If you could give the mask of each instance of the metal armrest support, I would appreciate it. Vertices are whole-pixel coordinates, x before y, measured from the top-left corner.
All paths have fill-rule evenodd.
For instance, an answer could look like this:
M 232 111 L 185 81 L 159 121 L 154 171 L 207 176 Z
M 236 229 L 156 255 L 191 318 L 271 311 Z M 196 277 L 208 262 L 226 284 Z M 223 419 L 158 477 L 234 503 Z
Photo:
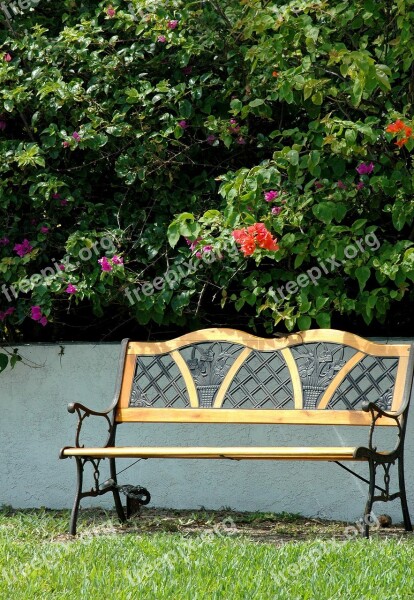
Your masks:
M 369 435 L 369 443 L 368 447 L 370 451 L 375 453 L 377 452 L 377 448 L 373 446 L 373 437 L 377 420 L 383 417 L 394 419 L 398 428 L 398 442 L 394 450 L 390 453 L 389 458 L 393 458 L 398 455 L 400 446 L 403 439 L 403 431 L 399 417 L 400 417 L 403 411 L 392 413 L 383 409 L 375 403 L 366 400 L 362 402 L 361 408 L 365 412 L 370 412 L 372 417 Z
M 96 416 L 105 418 L 108 424 L 108 437 L 106 443 L 103 447 L 109 447 L 113 442 L 116 427 L 114 419 L 114 407 L 113 405 L 104 411 L 99 411 L 93 410 L 80 403 L 70 403 L 67 408 L 68 412 L 73 414 L 76 412 L 78 416 L 78 420 L 75 439 L 75 447 L 79 448 L 84 446 L 80 444 L 80 435 L 84 419 L 90 416 Z
M 378 405 L 374 402 L 368 401 L 369 400 L 364 400 L 361 407 L 364 412 L 372 412 L 370 414 L 377 413 L 377 418 L 383 417 L 391 418 L 397 421 L 400 416 L 403 412 L 390 412 L 383 409 Z

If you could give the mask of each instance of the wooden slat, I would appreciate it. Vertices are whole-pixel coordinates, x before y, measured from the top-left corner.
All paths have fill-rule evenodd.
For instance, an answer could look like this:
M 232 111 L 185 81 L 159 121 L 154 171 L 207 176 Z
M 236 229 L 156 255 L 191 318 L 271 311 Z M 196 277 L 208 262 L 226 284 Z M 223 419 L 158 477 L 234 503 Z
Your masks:
M 357 352 L 354 356 L 353 355 L 332 380 L 324 393 L 318 406 L 318 409 L 325 409 L 335 392 L 346 376 L 354 367 L 360 360 L 366 356 L 363 352 Z
M 344 425 L 367 426 L 371 425 L 371 415 L 362 411 L 350 410 L 291 410 L 277 409 L 273 410 L 247 409 L 178 409 L 170 408 L 122 408 L 117 411 L 116 422 L 153 422 L 192 423 L 263 424 L 290 424 L 313 425 Z M 395 426 L 395 421 L 384 417 L 377 420 L 377 426 Z
M 247 459 L 300 460 L 353 460 L 357 447 L 352 447 L 114 447 L 110 448 L 68 448 L 63 451 L 63 456 L 87 456 L 99 458 L 104 457 L 137 458 L 167 458 L 186 459 L 190 458 L 201 459 L 220 459 L 225 458 L 239 460 Z
M 180 353 L 177 351 L 172 351 L 171 356 L 177 365 L 184 379 L 187 389 L 189 400 L 190 406 L 196 408 L 199 406 L 198 395 L 194 380 L 189 369 L 187 364 Z
M 295 409 L 303 409 L 303 394 L 301 382 L 296 362 L 293 357 L 291 350 L 288 348 L 286 349 L 282 349 L 281 352 L 286 362 L 290 374 L 293 390 L 294 401 L 294 405 Z
M 136 357 L 133 355 L 127 355 L 125 361 L 120 397 L 119 406 L 122 410 L 128 408 L 130 400 L 135 369 L 136 363 Z
M 241 366 L 245 361 L 250 354 L 251 354 L 252 350 L 248 348 L 244 348 L 232 365 L 228 372 L 223 380 L 214 402 L 214 408 L 219 408 L 223 405 L 224 398 L 232 382 L 234 377 Z
M 397 411 L 401 408 L 404 398 L 404 391 L 406 382 L 408 365 L 408 357 L 400 357 L 398 364 L 396 379 L 395 381 L 393 398 L 391 408 L 393 411 Z
M 280 350 L 305 343 L 314 342 L 329 342 L 347 345 L 370 355 L 383 356 L 408 356 L 410 344 L 382 344 L 372 342 L 351 333 L 335 330 L 325 329 L 311 330 L 289 335 L 284 337 L 271 339 L 261 338 L 236 330 L 224 328 L 211 328 L 190 333 L 172 340 L 161 342 L 129 342 L 128 347 L 128 354 L 140 354 L 147 355 L 167 353 L 182 347 L 201 342 L 225 341 L 246 346 L 250 348 L 262 351 Z

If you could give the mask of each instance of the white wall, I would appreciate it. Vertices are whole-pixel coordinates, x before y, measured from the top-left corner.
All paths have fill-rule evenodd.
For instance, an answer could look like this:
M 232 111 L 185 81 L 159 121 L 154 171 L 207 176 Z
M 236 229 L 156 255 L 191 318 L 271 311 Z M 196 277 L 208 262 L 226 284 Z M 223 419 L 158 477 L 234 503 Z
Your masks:
M 118 344 L 65 344 L 64 356 L 59 357 L 60 345 L 39 345 L 19 346 L 21 354 L 37 366 L 33 367 L 20 363 L 12 370 L 8 369 L 0 375 L 0 503 L 19 508 L 36 507 L 71 508 L 75 489 L 75 461 L 70 459 L 58 460 L 59 449 L 74 442 L 76 418 L 65 410 L 68 402 L 79 401 L 99 410 L 108 406 L 113 397 L 119 348 Z M 225 461 L 167 460 L 144 460 L 119 476 L 119 483 L 141 484 L 148 488 L 152 496 L 151 506 L 175 508 L 212 508 L 229 507 L 239 510 L 254 511 L 293 512 L 305 515 L 353 521 L 362 514 L 368 487 L 332 463 L 259 461 Z M 182 425 L 124 424 L 118 428 L 118 444 L 167 445 L 181 444 L 224 445 L 353 445 L 358 438 L 363 445 L 367 443 L 365 428 L 308 428 L 297 426 Z M 410 509 L 414 520 L 414 417 L 412 413 L 406 440 L 406 472 Z M 388 512 L 396 522 L 402 521 L 399 500 L 387 505 L 377 505 L 375 513 Z M 105 429 L 99 430 L 90 417 L 90 438 L 84 438 L 85 445 L 104 443 Z M 83 501 L 82 506 L 113 506 L 112 493 L 99 498 Z M 118 461 L 118 471 L 134 461 Z M 360 473 L 367 474 L 367 465 L 356 465 Z M 108 476 L 102 466 L 102 481 Z M 380 433 L 392 434 L 383 428 Z

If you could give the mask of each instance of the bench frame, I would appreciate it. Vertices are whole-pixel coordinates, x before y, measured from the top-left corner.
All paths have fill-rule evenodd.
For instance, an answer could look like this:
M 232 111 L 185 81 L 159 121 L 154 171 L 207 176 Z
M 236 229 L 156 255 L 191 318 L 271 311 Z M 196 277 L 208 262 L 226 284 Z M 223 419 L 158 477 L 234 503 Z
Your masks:
M 94 497 L 112 492 L 118 517 L 122 523 L 131 515 L 131 503 L 127 501 L 127 513 L 123 508 L 117 483 L 116 458 L 210 458 L 286 460 L 325 460 L 334 462 L 368 484 L 368 498 L 365 506 L 363 535 L 368 538 L 373 503 L 377 501 L 390 501 L 400 498 L 405 529 L 412 532 L 412 527 L 407 503 L 404 474 L 404 442 L 409 404 L 413 391 L 414 359 L 414 344 L 377 344 L 349 333 L 332 330 L 312 330 L 276 339 L 263 339 L 231 329 L 208 329 L 189 334 L 167 342 L 134 342 L 122 340 L 115 393 L 111 405 L 104 411 L 93 410 L 77 402 L 68 405 L 68 412 L 78 414 L 78 420 L 74 446 L 61 448 L 60 458 L 75 457 L 77 469 L 77 488 L 70 521 L 70 534 L 75 535 L 80 501 L 86 497 Z M 121 448 L 116 446 L 116 432 L 118 424 L 131 422 L 216 423 L 329 425 L 348 425 L 370 427 L 367 447 L 345 448 L 153 448 Z M 236 374 L 253 350 L 264 352 L 280 351 L 292 378 L 294 409 L 259 409 L 221 408 L 222 404 Z M 159 408 L 131 405 L 131 400 L 137 357 L 172 355 L 185 381 L 190 405 L 185 408 Z M 390 406 L 385 406 L 383 397 L 375 402 L 362 398 L 361 410 L 325 410 L 341 384 L 360 361 L 363 356 L 394 358 L 398 360 L 392 399 L 388 398 Z M 328 383 L 317 408 L 307 409 L 297 365 L 292 358 L 292 349 L 310 344 L 336 344 L 356 351 L 350 359 L 341 362 Z M 242 345 L 244 348 L 222 378 L 219 389 L 209 407 L 200 407 L 201 390 L 178 350 L 216 341 Z M 79 443 L 84 419 L 91 416 L 104 418 L 108 426 L 108 438 L 100 448 L 86 448 Z M 373 445 L 374 432 L 381 426 L 393 426 L 397 433 L 397 441 L 393 451 L 381 452 Z M 369 462 L 369 480 L 363 477 L 342 463 L 343 460 Z M 83 477 L 86 464 L 93 466 L 94 486 L 88 490 L 83 490 Z M 398 462 L 398 491 L 390 494 L 390 468 Z M 110 479 L 100 485 L 100 464 L 105 458 L 109 460 Z M 377 485 L 377 469 L 383 468 L 384 486 Z

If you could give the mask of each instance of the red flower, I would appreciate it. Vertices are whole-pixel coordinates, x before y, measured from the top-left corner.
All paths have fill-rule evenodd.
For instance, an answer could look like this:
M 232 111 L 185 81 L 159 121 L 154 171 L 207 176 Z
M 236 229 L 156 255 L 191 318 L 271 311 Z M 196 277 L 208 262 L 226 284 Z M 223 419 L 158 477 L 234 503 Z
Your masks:
M 263 223 L 255 223 L 254 225 L 250 226 L 246 229 L 234 230 L 232 234 L 236 242 L 240 244 L 244 256 L 251 256 L 257 247 L 271 251 L 275 251 L 280 248 L 277 244 L 277 240 L 273 238 L 272 234 L 268 231 Z
M 406 125 L 399 118 L 395 122 L 387 126 L 385 131 L 388 133 L 393 133 L 400 134 L 399 139 L 394 143 L 401 149 L 409 140 L 412 136 L 413 131 L 412 128 Z
M 398 119 L 393 123 L 387 126 L 386 131 L 386 132 L 391 133 L 397 133 L 404 130 L 405 126 L 403 122 L 402 121 Z
M 12 60 L 12 55 L 11 57 L 10 53 L 5 53 L 3 57 L 4 61 L 9 62 L 13 61 Z

